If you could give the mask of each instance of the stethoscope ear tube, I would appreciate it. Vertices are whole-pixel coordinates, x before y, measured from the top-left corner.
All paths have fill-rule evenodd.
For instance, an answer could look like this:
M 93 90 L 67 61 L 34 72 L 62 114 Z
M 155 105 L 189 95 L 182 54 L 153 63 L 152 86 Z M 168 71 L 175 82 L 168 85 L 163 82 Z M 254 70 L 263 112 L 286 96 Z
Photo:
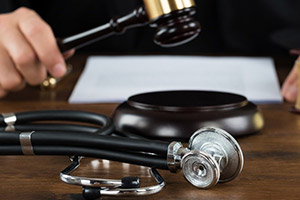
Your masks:
M 39 111 L 25 112 L 6 115 L 4 113 L 0 118 L 0 124 L 22 129 L 22 126 L 26 128 L 24 131 L 28 131 L 30 135 L 20 131 L 0 132 L 0 146 L 1 150 L 0 154 L 5 155 L 24 155 L 24 149 L 29 147 L 22 146 L 22 142 L 30 144 L 34 155 L 58 155 L 96 157 L 96 158 L 107 159 L 158 168 L 167 169 L 166 155 L 169 143 L 149 140 L 141 140 L 118 137 L 106 136 L 114 133 L 114 126 L 112 120 L 108 117 L 103 115 L 87 112 L 80 111 L 52 110 L 48 111 Z M 74 124 L 53 124 L 53 121 L 63 121 L 80 122 L 80 125 Z M 79 131 L 64 131 L 70 127 L 74 130 L 78 127 L 82 127 Z M 31 122 L 48 122 L 45 124 L 34 124 Z M 81 125 L 83 123 L 93 124 L 91 127 Z M 27 140 L 20 137 L 24 135 L 30 136 Z M 92 132 L 81 132 L 89 128 Z M 61 132 L 56 130 L 63 127 Z M 36 131 L 37 128 L 41 131 Z
M 30 154 L 39 155 L 57 155 L 95 157 L 101 159 L 106 159 L 134 164 L 147 166 L 162 169 L 168 169 L 166 158 L 165 156 L 167 151 L 168 146 L 167 142 L 134 139 L 111 136 L 106 136 L 91 134 L 63 132 L 30 132 L 30 138 L 26 141 L 31 144 L 34 153 Z M 24 132 L 2 132 L 0 135 L 0 154 L 5 155 L 24 155 L 23 149 L 28 147 L 22 146 L 21 136 L 25 134 Z
M 75 133 L 79 132 L 86 133 L 103 134 L 106 135 L 106 133 L 99 132 L 99 127 L 89 126 L 85 125 L 69 124 L 61 124 L 51 123 L 51 125 L 49 124 L 37 123 L 39 124 L 20 124 L 14 125 L 14 129 L 10 131 L 16 131 L 25 132 L 34 130 L 37 131 L 44 131 L 46 130 L 52 132 L 70 132 Z M 0 127 L 0 131 L 4 132 L 6 127 Z
M 12 113 L 4 114 L 0 115 L 0 125 L 5 131 L 8 126 L 10 131 L 17 130 L 23 131 L 32 129 L 30 130 L 58 130 L 79 132 L 80 128 L 76 130 L 79 125 L 74 125 L 74 122 L 81 123 L 86 123 L 94 126 L 88 126 L 94 130 L 94 132 L 103 135 L 111 135 L 114 131 L 114 125 L 112 119 L 104 115 L 88 112 L 82 111 L 60 110 L 46 110 L 44 111 L 32 111 L 28 112 Z M 64 123 L 59 125 L 62 129 L 59 129 L 52 123 L 56 121 L 72 122 L 72 124 L 68 124 Z M 40 122 L 42 121 L 47 122 L 51 122 L 42 126 L 41 124 L 33 124 L 33 122 Z M 89 128 L 83 125 L 82 124 L 81 131 L 85 131 L 90 129 L 84 129 L 84 127 Z M 22 130 L 22 126 L 26 128 Z
M 167 161 L 165 157 L 155 155 L 139 153 L 119 151 L 104 150 L 98 149 L 78 147 L 66 146 L 35 146 L 33 149 L 33 153 L 25 154 L 21 146 L 5 146 L 1 145 L 0 148 L 0 155 L 30 155 L 30 156 L 34 155 L 38 156 L 45 155 L 71 156 L 81 156 L 101 159 L 105 159 L 109 160 L 144 166 L 167 170 L 168 168 Z
M 56 132 L 46 131 L 34 131 L 31 135 L 30 141 L 34 149 L 37 146 L 47 146 L 52 147 L 58 146 L 73 147 L 92 148 L 102 150 L 122 151 L 135 152 L 147 152 L 147 155 L 151 153 L 156 155 L 165 156 L 167 153 L 169 143 L 168 142 L 148 140 L 144 139 L 136 139 L 113 136 L 100 135 L 89 133 Z M 20 145 L 20 136 L 23 132 L 2 132 L 0 135 L 0 145 Z

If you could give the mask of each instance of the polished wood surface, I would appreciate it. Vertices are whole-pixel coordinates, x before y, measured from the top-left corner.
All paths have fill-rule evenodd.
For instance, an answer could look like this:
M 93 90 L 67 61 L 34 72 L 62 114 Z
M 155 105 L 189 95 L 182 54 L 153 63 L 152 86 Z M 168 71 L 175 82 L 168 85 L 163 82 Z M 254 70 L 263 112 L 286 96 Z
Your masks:
M 260 105 L 265 119 L 265 127 L 260 133 L 237 139 L 244 153 L 245 163 L 242 173 L 234 180 L 227 183 L 219 184 L 211 190 L 200 190 L 190 185 L 183 177 L 181 173 L 173 174 L 167 171 L 159 170 L 168 184 L 160 194 L 142 197 L 127 197 L 126 199 L 242 199 L 299 199 L 300 193 L 300 115 L 290 113 L 289 108 L 293 105 L 285 103 L 286 104 Z M 70 163 L 68 157 L 48 156 L 43 157 L 7 156 L 0 156 L 0 200 L 30 200 L 34 199 L 41 200 L 82 200 L 81 187 L 68 185 L 60 181 L 58 173 Z M 78 55 L 70 60 L 74 68 L 72 73 L 60 82 L 54 91 L 42 91 L 37 87 L 28 87 L 23 91 L 11 94 L 0 101 L 0 113 L 45 109 L 66 109 L 90 111 L 108 115 L 112 114 L 117 104 L 83 104 L 74 105 L 68 104 L 67 100 L 86 60 L 86 55 Z M 109 178 L 118 178 L 130 175 L 140 177 L 143 185 L 153 184 L 146 168 L 137 166 L 89 158 L 83 160 L 81 167 L 75 175 Z M 287 57 L 274 57 L 281 83 L 292 65 L 294 59 Z M 124 199 L 124 197 L 104 197 L 101 199 Z

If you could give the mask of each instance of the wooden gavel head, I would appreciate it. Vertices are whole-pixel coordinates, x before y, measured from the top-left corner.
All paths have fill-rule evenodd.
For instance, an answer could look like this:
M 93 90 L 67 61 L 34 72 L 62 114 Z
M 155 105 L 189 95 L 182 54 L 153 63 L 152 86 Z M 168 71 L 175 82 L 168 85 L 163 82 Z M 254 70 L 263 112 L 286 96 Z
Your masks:
M 200 33 L 200 25 L 192 16 L 196 13 L 194 0 L 144 0 L 144 6 L 137 8 L 132 12 L 124 16 L 111 19 L 108 23 L 101 26 L 85 32 L 62 39 L 56 39 L 61 52 L 65 52 L 71 49 L 77 49 L 97 41 L 105 38 L 110 35 L 124 33 L 127 29 L 150 24 L 151 27 L 156 27 L 157 31 L 154 37 L 154 42 L 159 45 L 165 47 L 171 47 L 183 44 L 195 38 Z
M 154 42 L 159 45 L 163 47 L 172 47 L 180 45 L 188 42 L 198 36 L 200 29 L 200 24 L 192 17 L 196 12 L 195 8 L 195 4 L 194 0 L 144 0 L 144 6 L 149 19 L 150 25 L 152 27 L 157 27 L 156 33 L 154 37 Z

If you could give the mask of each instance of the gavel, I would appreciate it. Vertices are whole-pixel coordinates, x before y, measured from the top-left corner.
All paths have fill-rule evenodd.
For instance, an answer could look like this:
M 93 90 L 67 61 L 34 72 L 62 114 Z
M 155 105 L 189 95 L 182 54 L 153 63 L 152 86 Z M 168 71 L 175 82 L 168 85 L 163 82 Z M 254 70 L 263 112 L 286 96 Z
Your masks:
M 130 13 L 124 16 L 111 19 L 108 23 L 82 33 L 77 34 L 63 39 L 57 39 L 57 43 L 59 48 L 62 53 L 66 52 L 72 49 L 78 49 L 85 46 L 112 35 L 124 33 L 127 29 L 149 25 L 152 27 L 157 28 L 156 34 L 154 36 L 154 42 L 158 45 L 164 47 L 172 47 L 184 44 L 196 38 L 200 32 L 200 25 L 193 17 L 196 12 L 194 0 L 143 0 L 144 5 L 137 8 Z M 50 76 L 41 84 L 41 89 L 46 90 L 55 88 L 59 80 Z M 68 66 L 68 71 L 71 71 L 71 66 Z
M 188 42 L 196 37 L 200 31 L 200 25 L 192 16 L 196 13 L 194 0 L 143 0 L 144 6 L 138 7 L 130 13 L 124 16 L 111 19 L 108 23 L 82 33 L 77 34 L 63 39 L 56 39 L 61 52 L 66 52 L 72 49 L 77 49 L 112 35 L 124 33 L 128 29 L 148 25 L 157 29 L 154 39 L 155 43 L 163 47 L 174 47 Z

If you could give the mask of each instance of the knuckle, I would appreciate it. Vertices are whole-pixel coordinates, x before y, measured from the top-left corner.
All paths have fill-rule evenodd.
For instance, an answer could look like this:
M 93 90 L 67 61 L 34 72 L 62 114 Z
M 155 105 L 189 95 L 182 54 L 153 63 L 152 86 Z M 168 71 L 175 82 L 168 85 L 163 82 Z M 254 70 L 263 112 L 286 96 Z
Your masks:
M 29 51 L 25 51 L 24 50 L 17 52 L 14 56 L 13 54 L 15 64 L 20 67 L 23 67 L 35 62 L 36 60 L 36 56 L 33 52 Z
M 35 11 L 25 7 L 21 7 L 17 9 L 16 9 L 14 13 L 17 14 L 22 15 L 20 16 L 29 15 L 36 15 L 36 12 Z
M 26 35 L 31 38 L 34 38 L 35 36 L 40 34 L 45 30 L 43 25 L 40 23 L 28 23 L 24 30 Z
M 50 33 L 52 33 L 52 30 L 50 26 L 38 16 L 37 15 L 35 16 L 29 16 L 21 20 L 20 23 L 23 31 L 26 36 L 33 39 L 37 36 L 41 34 L 42 35 L 47 35 Z
M 37 36 L 41 35 L 44 36 L 53 34 L 52 29 L 49 24 L 48 24 L 37 15 L 33 16 L 30 16 L 26 17 L 20 21 L 20 25 L 22 28 L 22 30 L 26 36 L 33 39 Z

